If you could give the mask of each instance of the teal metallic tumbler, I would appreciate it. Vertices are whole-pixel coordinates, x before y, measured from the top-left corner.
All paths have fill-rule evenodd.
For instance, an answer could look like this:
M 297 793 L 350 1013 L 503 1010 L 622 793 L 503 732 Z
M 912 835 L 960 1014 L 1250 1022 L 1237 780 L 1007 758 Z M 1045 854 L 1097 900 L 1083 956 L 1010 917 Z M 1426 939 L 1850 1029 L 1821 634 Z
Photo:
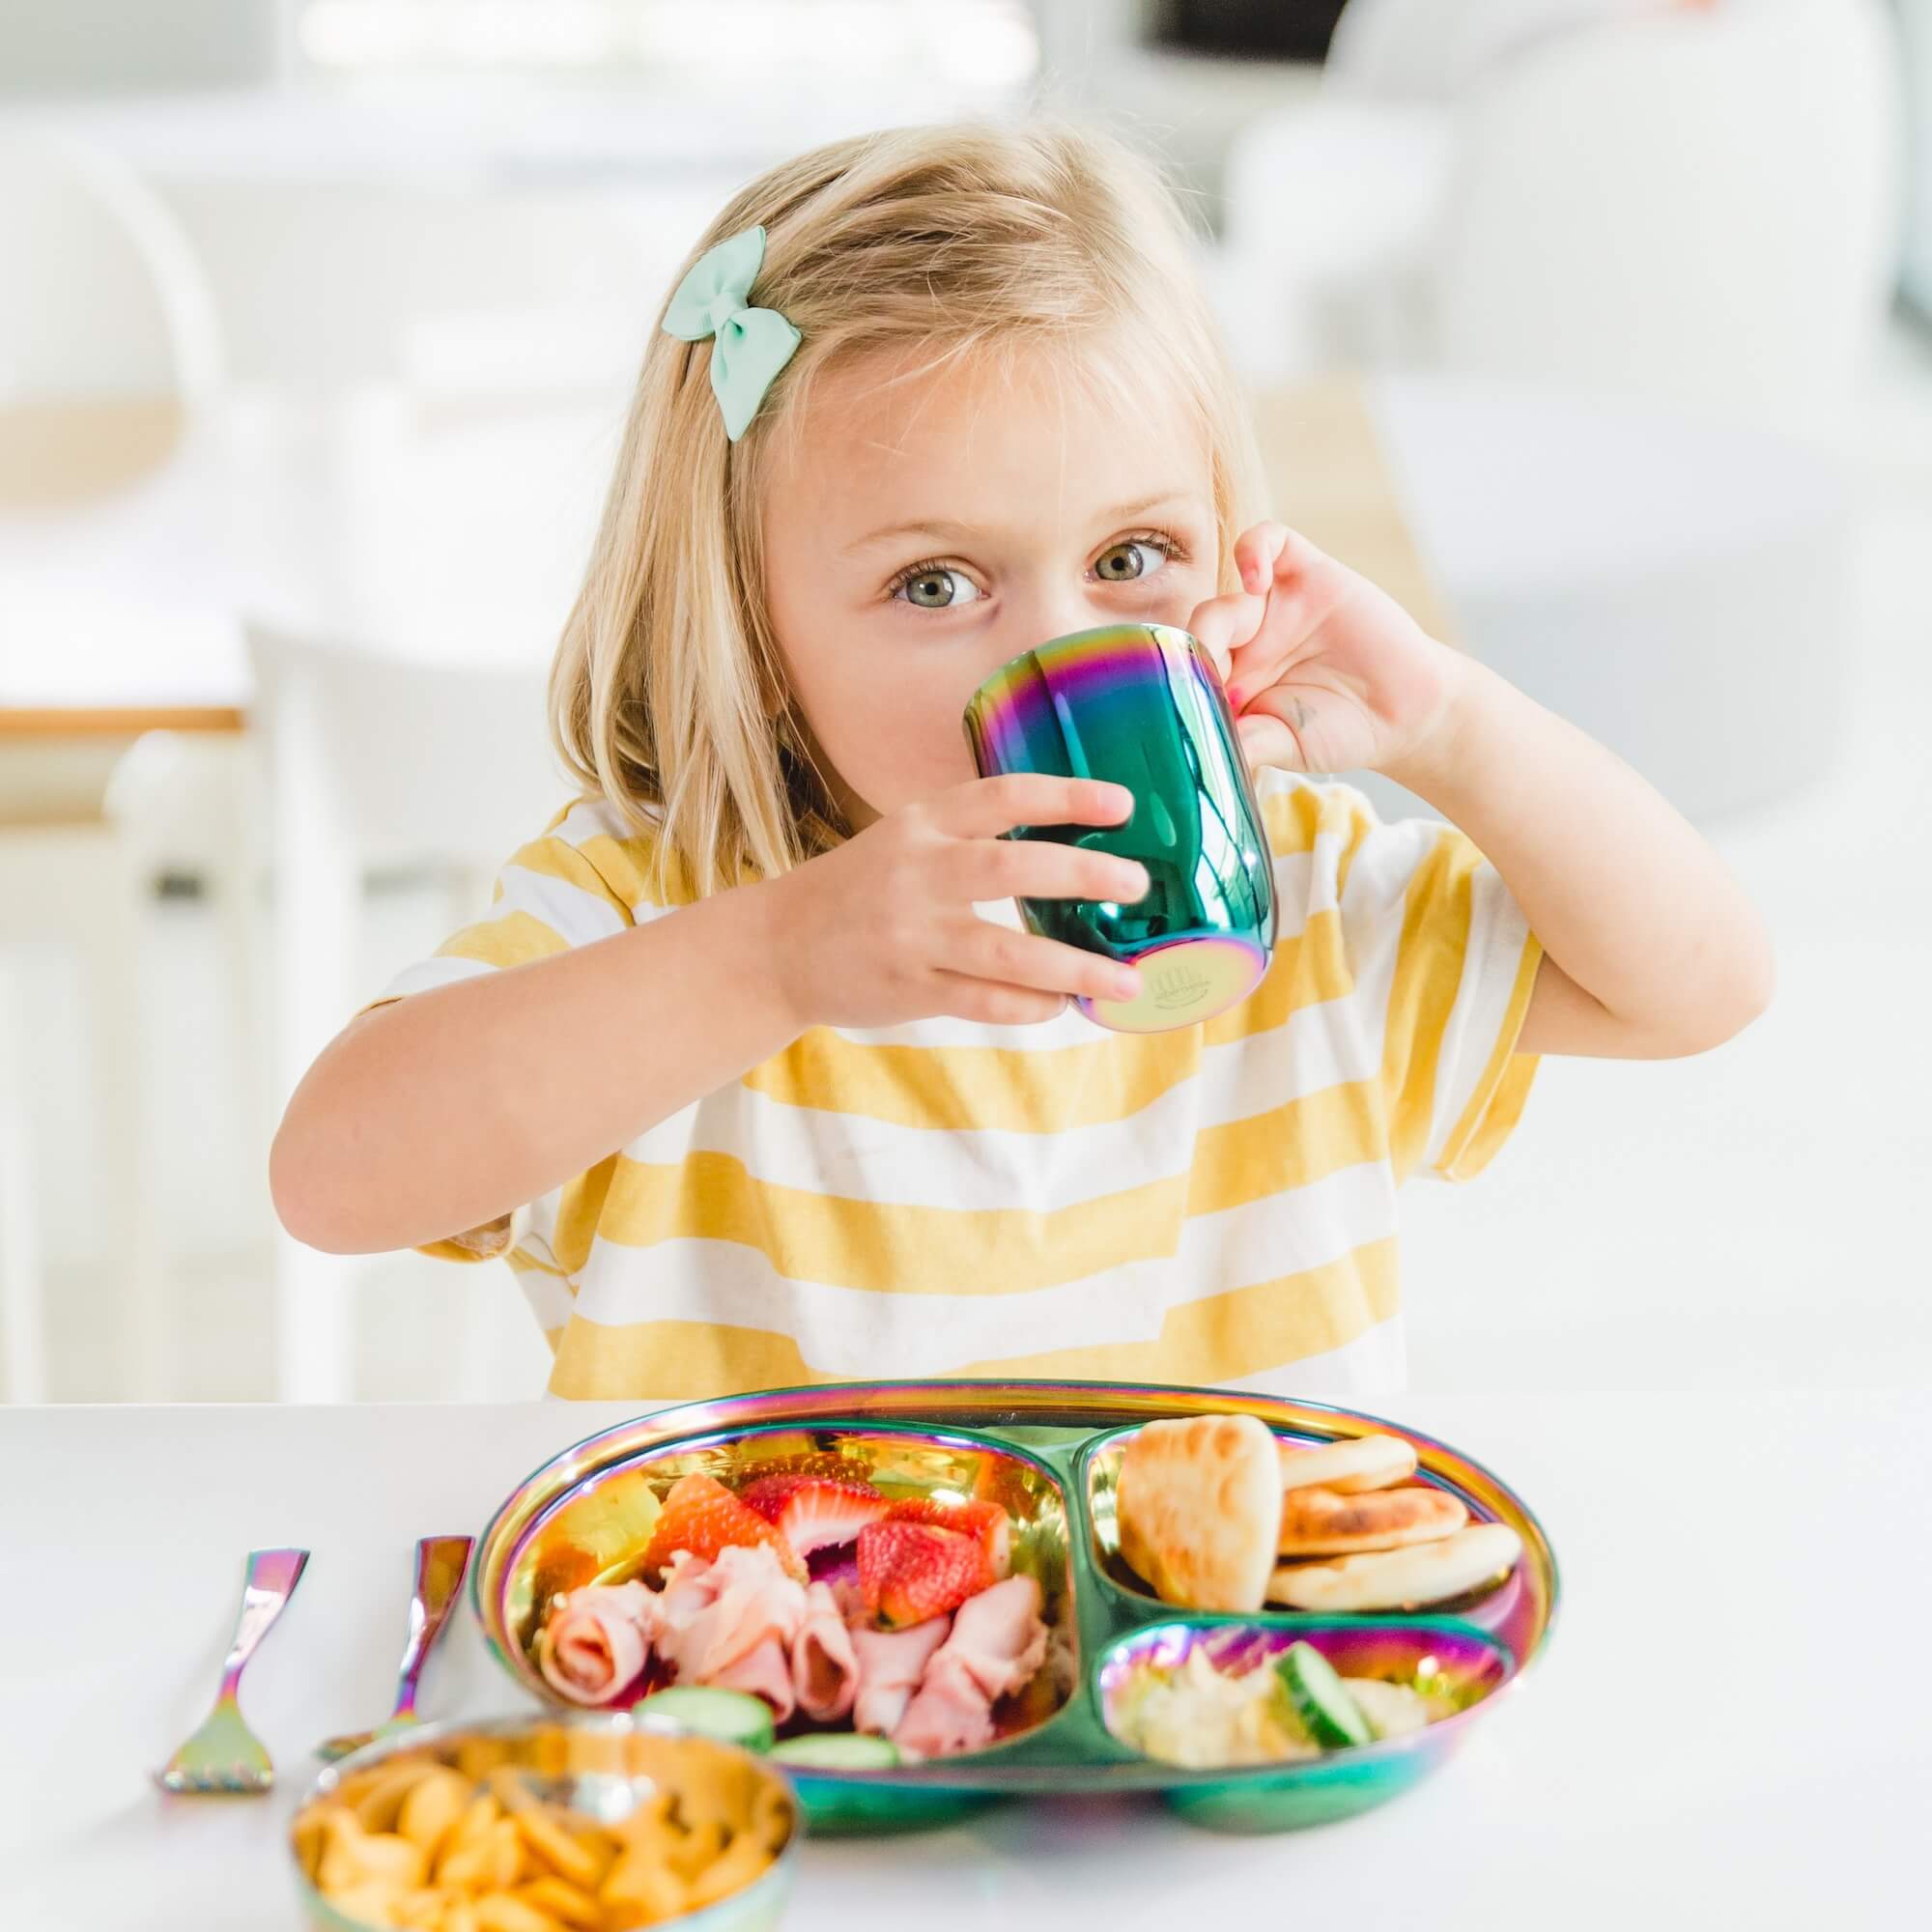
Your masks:
M 1133 792 L 1135 809 L 1125 825 L 1103 829 L 1064 825 L 1020 828 L 1010 835 L 1082 845 L 1139 860 L 1151 874 L 1151 890 L 1137 904 L 1025 899 L 1019 905 L 1030 930 L 1137 966 L 1144 992 L 1129 1002 L 1079 1001 L 1091 1019 L 1117 1032 L 1157 1032 L 1200 1022 L 1246 998 L 1266 972 L 1276 931 L 1269 844 L 1223 688 L 1208 654 L 1194 637 L 1173 626 L 1135 623 L 1104 626 L 1055 639 L 1011 661 L 980 686 L 966 709 L 965 727 L 980 776 L 1026 772 L 1112 781 Z

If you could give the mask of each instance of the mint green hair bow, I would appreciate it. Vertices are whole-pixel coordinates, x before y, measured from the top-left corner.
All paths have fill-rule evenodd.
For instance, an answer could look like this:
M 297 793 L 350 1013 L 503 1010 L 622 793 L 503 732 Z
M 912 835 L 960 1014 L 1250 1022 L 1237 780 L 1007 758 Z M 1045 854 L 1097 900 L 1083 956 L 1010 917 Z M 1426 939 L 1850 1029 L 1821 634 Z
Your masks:
M 662 326 L 665 331 L 687 342 L 716 335 L 710 362 L 711 384 L 722 410 L 728 440 L 735 442 L 753 420 L 769 386 L 792 355 L 803 337 L 779 311 L 750 305 L 750 290 L 763 263 L 767 231 L 756 225 L 714 245 L 698 259 L 674 292 Z

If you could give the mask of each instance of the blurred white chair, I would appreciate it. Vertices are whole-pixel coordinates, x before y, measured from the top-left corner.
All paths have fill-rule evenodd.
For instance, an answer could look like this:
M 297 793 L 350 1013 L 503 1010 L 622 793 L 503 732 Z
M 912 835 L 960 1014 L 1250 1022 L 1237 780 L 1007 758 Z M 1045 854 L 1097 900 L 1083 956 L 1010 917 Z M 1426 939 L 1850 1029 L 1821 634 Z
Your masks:
M 44 134 L 0 134 L 0 257 L 9 270 L 0 281 L 0 404 L 132 397 L 174 400 L 186 412 L 209 400 L 220 378 L 221 356 L 213 306 L 189 245 L 164 205 L 131 171 L 105 154 Z
M 8 133 L 0 144 L 0 432 L 25 450 L 59 449 L 61 460 L 9 462 L 9 511 L 50 520 L 139 485 L 173 457 L 220 380 L 220 352 L 212 306 L 180 230 L 156 198 L 113 158 L 55 137 Z M 100 1242 L 113 1304 L 100 1332 L 118 1334 L 124 1383 L 132 1394 L 165 1396 L 168 1378 L 154 1182 L 143 1138 L 150 1122 L 139 1015 L 138 893 L 130 850 L 116 822 L 43 823 L 29 799 L 0 829 L 0 936 L 60 945 L 80 954 L 96 1096 L 91 1193 L 100 1206 L 92 1233 Z M 10 637 L 8 649 L 34 650 L 33 637 Z M 32 1134 L 16 1118 L 10 1132 Z
M 298 638 L 256 625 L 248 639 L 259 692 L 255 720 L 265 734 L 271 805 L 278 1094 L 284 1102 L 316 1054 L 376 989 L 357 986 L 355 964 L 363 881 L 372 870 L 437 869 L 451 881 L 457 918 L 476 916 L 488 901 L 488 883 L 510 853 L 539 832 L 569 795 L 548 747 L 543 669 L 477 668 L 408 661 L 374 651 Z M 277 1393 L 283 1401 L 346 1401 L 354 1394 L 353 1266 L 282 1236 L 278 1240 L 276 1293 Z M 460 1391 L 475 1389 L 485 1327 L 479 1318 L 455 1340 Z
M 1932 0 L 1896 0 L 1904 64 L 1903 70 L 1910 126 L 1911 166 L 1904 254 L 1904 284 L 1923 318 L 1932 322 Z
M 1685 408 L 1829 438 L 1841 424 L 1885 316 L 1897 274 L 1902 175 L 1895 33 L 1881 0 L 1735 0 L 1713 14 L 1662 18 L 1578 35 L 1523 57 L 1483 90 L 1460 138 L 1437 263 L 1437 355 L 1448 368 L 1638 391 Z
M 0 1404 L 43 1403 L 47 1394 L 44 1292 L 38 1230 L 39 1208 L 33 1127 L 28 1106 L 29 1076 L 24 1046 L 27 1024 L 23 979 L 14 949 L 0 945 Z
M 89 1225 L 81 1233 L 100 1272 L 100 1361 L 126 1394 L 163 1399 L 170 1384 L 170 1337 L 162 1297 L 165 1280 L 149 1133 L 153 1124 L 142 1017 L 139 898 L 129 851 L 114 824 L 101 822 L 0 829 L 0 948 L 11 952 L 14 1129 L 38 1142 L 38 1083 L 49 1076 L 45 1053 L 36 1051 L 46 1031 L 46 1015 L 34 1013 L 33 1000 L 69 985 L 82 1021 L 86 1136 L 82 1194 L 89 1207 Z M 61 1074 L 73 1078 L 66 1053 L 56 1062 Z M 22 1156 L 13 1163 L 16 1177 L 26 1170 Z
M 1437 0 L 1351 0 L 1341 10 L 1324 63 L 1325 77 L 1335 88 L 1369 93 L 1382 99 L 1456 100 L 1499 68 L 1555 38 L 1596 26 L 1637 21 L 1678 9 L 1686 12 L 1737 4 L 1737 0 L 1460 0 L 1447 8 Z
M 1452 611 L 1458 639 L 1477 658 L 1627 759 L 1694 822 L 1705 823 L 1785 796 L 1830 770 L 1841 752 L 1846 661 L 1860 649 L 1859 611 L 1851 571 L 1851 494 L 1836 468 L 1802 441 L 1540 382 L 1386 373 L 1368 384 L 1375 423 L 1411 528 Z
M 1437 103 L 1347 98 L 1328 90 L 1310 101 L 1259 117 L 1235 137 L 1225 163 L 1222 246 L 1207 253 L 1202 268 L 1222 316 L 1231 351 L 1247 382 L 1259 388 L 1353 365 L 1414 362 L 1427 333 L 1430 249 L 1447 187 L 1455 134 L 1454 115 Z
M 1238 135 L 1229 161 L 1224 283 L 1234 293 L 1229 332 L 1252 381 L 1272 382 L 1350 362 L 1503 374 L 1648 395 L 1697 412 L 1829 435 L 1881 322 L 1896 265 L 1900 152 L 1894 27 L 1882 0 L 1730 0 L 1707 11 L 1647 9 L 1612 22 L 1535 38 L 1479 73 L 1455 100 L 1417 99 L 1399 72 L 1381 76 L 1375 49 L 1421 0 L 1352 0 L 1338 30 L 1331 83 L 1320 100 L 1258 119 Z M 1430 5 L 1438 33 L 1462 16 Z
M 103 812 L 119 834 L 132 889 L 142 904 L 163 884 L 188 883 L 209 919 L 221 962 L 230 1063 L 240 1075 L 232 1094 L 245 1146 L 268 1146 L 271 1051 L 263 988 L 266 980 L 262 923 L 269 851 L 260 810 L 263 784 L 254 742 L 239 732 L 197 733 L 159 729 L 145 732 L 121 755 L 107 783 Z M 150 1009 L 147 1026 L 164 1024 L 164 1016 Z

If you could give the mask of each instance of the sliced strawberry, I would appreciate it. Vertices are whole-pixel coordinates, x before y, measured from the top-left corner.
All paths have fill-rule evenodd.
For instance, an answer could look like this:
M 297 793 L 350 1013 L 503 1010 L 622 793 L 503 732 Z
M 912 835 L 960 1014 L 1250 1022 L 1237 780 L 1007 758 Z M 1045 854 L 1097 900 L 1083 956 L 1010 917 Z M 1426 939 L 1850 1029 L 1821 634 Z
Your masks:
M 700 1558 L 715 1559 L 724 1548 L 767 1546 L 774 1550 L 785 1571 L 802 1582 L 808 1577 L 805 1563 L 779 1530 L 716 1479 L 696 1472 L 680 1479 L 668 1494 L 642 1559 L 642 1573 L 651 1577 L 668 1565 L 672 1553 L 681 1549 Z
M 868 1524 L 858 1537 L 857 1558 L 862 1595 L 868 1612 L 891 1627 L 909 1627 L 952 1610 L 995 1581 L 980 1544 L 952 1530 L 919 1522 L 883 1520 Z
M 888 1499 L 868 1484 L 838 1481 L 796 1473 L 763 1477 L 739 1492 L 743 1502 L 774 1524 L 801 1556 L 852 1544 L 866 1525 L 884 1517 L 890 1506 Z
M 886 1520 L 911 1521 L 945 1528 L 973 1538 L 980 1545 L 994 1581 L 1006 1577 L 1010 1571 L 1010 1520 L 1005 1508 L 993 1501 L 947 1502 L 928 1497 L 901 1499 L 891 1504 Z

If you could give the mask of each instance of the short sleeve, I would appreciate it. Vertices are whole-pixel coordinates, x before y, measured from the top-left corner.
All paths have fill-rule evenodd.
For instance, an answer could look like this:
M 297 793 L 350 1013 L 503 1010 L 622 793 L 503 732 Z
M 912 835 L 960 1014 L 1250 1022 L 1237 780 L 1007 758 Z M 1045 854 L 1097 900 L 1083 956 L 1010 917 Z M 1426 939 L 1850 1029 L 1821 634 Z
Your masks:
M 1310 917 L 1325 909 L 1338 926 L 1350 998 L 1378 1072 L 1391 1161 L 1398 1180 L 1417 1172 L 1448 1181 L 1471 1179 L 1492 1159 L 1520 1119 L 1538 1065 L 1538 1057 L 1516 1052 L 1542 955 L 1541 946 L 1506 883 L 1466 834 L 1451 824 L 1424 816 L 1383 821 L 1360 789 L 1272 774 L 1264 795 L 1281 876 L 1283 839 L 1302 852 Z
M 635 923 L 641 895 L 637 854 L 608 832 L 604 812 L 580 807 L 562 812 L 542 835 L 514 853 L 497 873 L 488 913 L 447 937 L 429 957 L 412 964 L 393 978 L 370 1007 L 493 971 L 526 963 L 621 931 Z
M 669 909 L 653 886 L 650 842 L 627 836 L 605 807 L 588 802 L 565 809 L 540 836 L 515 852 L 497 872 L 489 912 L 447 937 L 432 954 L 402 969 L 361 1011 L 468 979 L 538 960 L 611 936 Z M 419 1251 L 441 1259 L 474 1261 L 505 1257 L 521 1233 L 517 1215 L 505 1214 L 482 1226 L 422 1246 Z

